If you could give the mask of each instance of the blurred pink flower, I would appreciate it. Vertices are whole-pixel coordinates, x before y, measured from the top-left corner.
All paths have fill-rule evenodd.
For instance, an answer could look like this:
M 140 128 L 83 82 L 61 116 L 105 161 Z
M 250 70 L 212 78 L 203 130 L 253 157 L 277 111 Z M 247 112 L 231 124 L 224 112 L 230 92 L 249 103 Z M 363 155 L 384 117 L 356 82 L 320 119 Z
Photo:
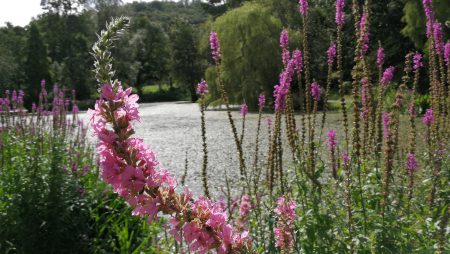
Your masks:
M 311 95 L 316 102 L 318 102 L 320 99 L 321 89 L 319 84 L 315 81 L 313 81 L 313 83 L 311 85 Z
M 245 99 L 241 105 L 240 112 L 241 116 L 245 118 L 248 113 L 248 107 L 245 101 Z
M 336 10 L 335 21 L 338 26 L 343 26 L 344 22 L 344 5 L 345 1 L 343 0 L 336 0 Z
M 430 107 L 429 109 L 427 109 L 424 115 L 423 122 L 426 126 L 430 126 L 434 121 L 434 118 L 433 111 Z
M 202 79 L 200 83 L 196 85 L 198 86 L 197 87 L 196 91 L 197 95 L 202 96 L 206 95 L 209 91 L 208 90 L 208 85 L 205 80 Z
M 266 102 L 266 98 L 265 98 L 264 94 L 260 94 L 258 98 L 258 104 L 259 108 L 262 108 L 260 109 L 264 108 Z
M 210 45 L 212 52 L 212 56 L 216 63 L 220 61 L 221 56 L 220 47 L 218 36 L 216 32 L 211 32 L 210 35 Z
M 299 11 L 303 16 L 307 16 L 308 12 L 308 0 L 299 0 Z

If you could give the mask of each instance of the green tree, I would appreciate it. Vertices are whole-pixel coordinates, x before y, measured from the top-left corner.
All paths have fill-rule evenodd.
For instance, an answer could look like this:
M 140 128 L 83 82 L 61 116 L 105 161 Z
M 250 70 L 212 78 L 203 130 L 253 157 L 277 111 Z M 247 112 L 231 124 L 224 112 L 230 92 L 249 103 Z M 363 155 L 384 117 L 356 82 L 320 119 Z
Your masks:
M 258 94 L 265 91 L 266 95 L 272 94 L 273 87 L 277 82 L 279 72 L 281 68 L 281 59 L 278 39 L 282 26 L 280 20 L 271 15 L 268 9 L 257 3 L 248 3 L 240 7 L 228 12 L 219 18 L 212 24 L 211 29 L 217 32 L 220 38 L 222 54 L 222 65 L 223 69 L 222 76 L 225 86 L 233 103 L 240 103 L 244 98 L 252 109 L 256 107 Z M 218 99 L 219 95 L 214 77 L 214 67 L 211 67 L 205 74 L 210 85 L 213 98 Z
M 76 12 L 82 7 L 86 4 L 86 0 L 41 0 L 41 4 L 40 4 L 42 8 L 51 12 L 57 13 L 61 13 L 66 14 L 72 12 Z
M 135 33 L 130 44 L 135 50 L 135 58 L 138 64 L 135 82 L 135 86 L 139 88 L 144 84 L 160 82 L 166 78 L 168 73 L 168 63 L 170 59 L 168 48 L 168 40 L 162 28 L 157 24 L 150 22 L 147 18 L 143 17 L 136 20 L 134 24 L 133 23 Z
M 195 41 L 193 28 L 186 22 L 180 20 L 173 25 L 170 36 L 172 56 L 171 65 L 171 72 L 173 77 L 177 83 L 187 88 L 190 93 L 192 102 L 197 100 L 195 87 L 195 83 L 198 82 L 201 76 L 201 72 L 199 58 L 200 58 Z
M 9 87 L 16 86 L 24 83 L 26 79 L 23 68 L 24 67 L 25 57 L 24 51 L 27 39 L 27 33 L 25 29 L 21 27 L 17 26 L 13 26 L 8 22 L 5 27 L 0 28 L 0 87 L 5 89 Z M 3 94 L 3 89 L 0 89 L 0 94 Z
M 50 73 L 53 81 L 76 90 L 78 99 L 88 99 L 94 83 L 90 67 L 92 63 L 92 59 L 89 53 L 89 49 L 95 38 L 94 34 L 96 30 L 96 23 L 92 21 L 92 16 L 87 12 L 75 15 L 71 14 L 62 15 L 55 13 L 45 13 L 37 22 L 43 33 L 44 42 L 48 45 L 48 54 L 51 60 Z
M 26 50 L 26 54 L 25 71 L 27 79 L 27 100 L 28 104 L 31 100 L 35 100 L 37 98 L 40 88 L 40 81 L 43 79 L 50 80 L 49 67 L 49 62 L 47 56 L 47 50 L 37 26 L 35 24 L 31 24 L 29 28 L 29 36 L 27 42 Z

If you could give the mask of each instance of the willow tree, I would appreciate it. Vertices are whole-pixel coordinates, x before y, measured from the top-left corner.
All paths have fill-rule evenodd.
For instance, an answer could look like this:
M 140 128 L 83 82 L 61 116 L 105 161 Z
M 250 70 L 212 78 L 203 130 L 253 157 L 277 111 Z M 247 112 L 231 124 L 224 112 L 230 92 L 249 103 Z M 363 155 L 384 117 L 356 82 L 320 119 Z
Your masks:
M 278 40 L 282 27 L 280 20 L 271 15 L 268 9 L 257 3 L 247 3 L 240 7 L 230 11 L 215 20 L 211 25 L 211 29 L 217 32 L 221 41 L 222 63 L 222 77 L 224 81 L 225 89 L 228 91 L 231 102 L 236 104 L 245 99 L 251 108 L 255 109 L 259 93 L 264 92 L 268 95 L 272 93 L 273 87 L 277 82 L 278 77 L 278 73 L 281 68 L 281 58 Z M 206 78 L 211 87 L 213 99 L 219 99 L 220 95 L 217 91 L 214 68 L 210 68 L 206 70 Z

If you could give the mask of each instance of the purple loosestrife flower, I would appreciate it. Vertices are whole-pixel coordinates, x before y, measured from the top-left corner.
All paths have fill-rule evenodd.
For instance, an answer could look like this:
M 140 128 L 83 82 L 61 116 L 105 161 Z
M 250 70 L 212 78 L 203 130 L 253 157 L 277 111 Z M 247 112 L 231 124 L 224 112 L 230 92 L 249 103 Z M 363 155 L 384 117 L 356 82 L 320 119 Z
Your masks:
M 307 16 L 308 12 L 308 1 L 306 0 L 299 0 L 299 11 L 303 16 Z
M 432 7 L 432 0 L 424 0 L 422 1 L 426 17 L 427 35 L 428 38 L 430 38 L 432 34 L 432 23 L 434 19 L 434 17 Z
M 336 10 L 335 21 L 338 26 L 343 26 L 344 22 L 344 6 L 345 0 L 336 0 Z
M 321 88 L 320 87 L 316 81 L 313 81 L 312 85 L 311 83 L 311 94 L 313 98 L 317 103 L 320 99 Z
M 241 116 L 245 118 L 248 113 L 248 107 L 245 101 L 246 100 L 244 100 L 241 106 L 240 111 Z
M 330 129 L 327 133 L 327 137 L 326 142 L 327 142 L 329 146 L 329 150 L 330 154 L 332 171 L 332 175 L 334 179 L 337 179 L 337 175 L 336 158 L 336 150 L 337 144 L 336 137 L 336 133 L 334 129 Z
M 433 25 L 433 33 L 435 48 L 438 55 L 440 55 L 444 53 L 444 44 L 443 39 L 442 24 L 438 22 L 435 22 Z
M 384 63 L 385 59 L 385 55 L 384 48 L 380 47 L 379 49 L 378 47 L 377 54 L 377 64 L 380 68 Z
M 450 42 L 447 42 L 444 47 L 444 59 L 445 61 L 447 66 L 449 66 L 450 64 Z
M 248 216 L 250 212 L 251 206 L 251 200 L 249 195 L 245 194 L 244 194 L 241 199 L 241 202 L 239 210 L 239 216 L 243 217 L 244 218 Z
M 383 122 L 383 135 L 385 139 L 388 137 L 389 130 L 390 114 L 387 112 L 383 112 L 382 118 Z
M 345 151 L 341 153 L 341 162 L 342 160 L 341 165 L 343 167 L 348 167 L 350 164 L 350 157 L 348 153 L 348 152 Z
M 279 111 L 284 111 L 286 102 L 286 95 L 288 94 L 292 80 L 292 78 L 294 70 L 294 63 L 293 59 L 291 59 L 286 67 L 280 75 L 279 82 L 279 84 L 274 87 L 275 106 L 275 110 L 281 112 Z
M 220 47 L 218 36 L 216 32 L 211 32 L 210 35 L 210 45 L 212 52 L 212 56 L 216 63 L 220 61 L 221 56 Z
M 205 80 L 201 79 L 203 80 L 198 84 L 197 83 L 197 87 L 196 91 L 197 95 L 202 96 L 206 95 L 208 92 L 208 85 Z
M 386 89 L 388 84 L 390 83 L 394 75 L 395 67 L 391 66 L 386 69 L 385 70 L 383 74 L 382 78 L 380 82 L 383 89 Z
M 335 58 L 336 56 L 336 44 L 333 42 L 330 46 L 327 51 L 328 60 L 327 62 L 329 66 L 332 66 Z
M 334 150 L 335 149 L 337 144 L 336 137 L 336 133 L 334 129 L 330 129 L 327 133 L 327 137 L 326 141 L 328 144 L 330 148 L 330 150 Z
M 296 51 L 295 49 L 292 55 L 292 58 L 294 66 L 294 70 L 296 71 L 298 75 L 302 72 L 303 64 L 302 51 L 297 49 Z
M 420 53 L 416 53 L 413 57 L 413 61 L 414 65 L 413 66 L 414 70 L 416 70 L 420 68 L 421 67 L 423 67 L 422 59 L 423 57 Z
M 266 101 L 264 94 L 260 94 L 258 100 L 258 104 L 259 108 L 262 108 L 260 109 L 264 108 Z
M 293 200 L 288 200 L 290 199 L 284 197 L 280 197 L 277 202 L 277 206 L 275 210 L 275 213 L 280 217 L 278 218 L 283 219 L 287 221 L 292 222 L 295 220 L 296 216 L 295 210 L 297 206 L 296 202 Z
M 430 107 L 429 109 L 427 109 L 424 115 L 423 122 L 426 126 L 430 126 L 434 121 L 434 118 L 433 111 Z
M 287 29 L 283 29 L 280 35 L 280 47 L 283 48 L 288 48 L 289 46 L 289 34 Z
M 25 95 L 23 90 L 19 90 L 18 93 L 17 99 L 17 103 L 20 107 L 23 106 L 24 100 L 23 101 L 24 95 Z
M 146 218 L 150 221 L 155 220 L 160 212 L 173 216 L 168 226 L 169 232 L 176 240 L 181 241 L 180 231 L 183 232 L 184 239 L 189 246 L 190 250 L 194 252 L 205 253 L 212 249 L 217 249 L 217 253 L 242 253 L 249 245 L 248 231 L 238 232 L 229 224 L 226 212 L 221 208 L 220 204 L 203 197 L 194 200 L 189 190 L 179 193 L 175 191 L 176 181 L 167 170 L 159 168 L 153 151 L 144 144 L 142 139 L 130 137 L 134 132 L 133 121 L 140 119 L 137 105 L 138 96 L 131 94 L 131 89 L 124 89 L 117 83 L 112 86 L 106 83 L 102 88 L 101 97 L 96 103 L 95 110 L 89 111 L 91 125 L 95 134 L 99 138 L 98 153 L 100 158 L 101 176 L 108 183 L 112 185 L 114 192 L 125 199 L 133 209 L 132 214 Z M 107 106 L 117 102 L 118 109 L 112 109 Z M 118 128 L 118 135 L 112 128 Z
M 288 65 L 287 64 L 290 58 L 289 45 L 289 35 L 288 30 L 284 29 L 283 30 L 280 35 L 280 46 L 282 49 L 282 60 L 284 65 Z
M 277 202 L 277 207 L 275 208 L 275 212 L 278 218 L 277 226 L 274 230 L 275 238 L 276 242 L 276 246 L 287 253 L 291 251 L 293 244 L 294 230 L 294 226 L 293 224 L 296 217 L 295 208 L 296 210 L 297 205 L 295 201 L 289 199 L 284 197 L 280 197 Z
M 369 48 L 369 33 L 367 25 L 368 19 L 367 21 L 368 16 L 367 12 L 364 12 L 361 17 L 360 24 L 360 36 L 362 41 L 361 56 L 365 55 L 367 52 Z
M 411 172 L 412 172 L 416 171 L 418 167 L 418 163 L 416 157 L 417 156 L 413 153 L 408 153 L 405 165 L 407 170 Z

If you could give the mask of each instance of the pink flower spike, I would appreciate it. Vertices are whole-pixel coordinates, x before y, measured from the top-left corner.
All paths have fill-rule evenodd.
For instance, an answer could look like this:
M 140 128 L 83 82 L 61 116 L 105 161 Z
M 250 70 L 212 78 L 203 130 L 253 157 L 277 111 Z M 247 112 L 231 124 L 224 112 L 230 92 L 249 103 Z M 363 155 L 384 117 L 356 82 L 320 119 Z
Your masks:
M 394 75 L 395 68 L 393 66 L 389 66 L 384 72 L 381 80 L 380 83 L 383 89 L 386 89 L 388 85 L 392 80 Z
M 240 112 L 241 116 L 245 118 L 248 113 L 248 107 L 245 101 L 245 99 L 241 105 Z
M 293 67 L 295 71 L 296 71 L 298 75 L 302 72 L 303 65 L 303 61 L 302 52 L 301 50 L 295 49 L 292 55 L 292 59 L 294 67 Z
M 423 67 L 423 64 L 421 60 L 422 60 L 423 56 L 421 54 L 417 53 L 415 55 L 414 53 L 413 59 L 414 67 L 413 65 L 414 70 L 416 70 L 420 68 L 421 67 Z
M 344 167 L 348 167 L 350 164 L 350 158 L 348 152 L 342 152 L 341 157 L 342 163 L 340 164 Z
M 332 43 L 328 49 L 327 52 L 328 60 L 327 62 L 329 66 L 332 66 L 335 58 L 336 56 L 336 44 L 334 43 Z
M 327 133 L 327 137 L 326 141 L 329 145 L 331 147 L 329 148 L 333 150 L 335 149 L 337 144 L 336 137 L 336 133 L 334 129 L 330 129 Z
M 413 153 L 408 153 L 407 158 L 405 165 L 407 170 L 411 172 L 413 172 L 417 170 L 418 164 L 416 157 L 417 156 Z
M 289 33 L 287 29 L 283 29 L 280 35 L 280 47 L 284 49 L 285 48 L 289 48 Z
M 196 85 L 198 86 L 197 87 L 196 91 L 197 95 L 202 96 L 206 95 L 209 91 L 208 90 L 208 85 L 205 80 L 202 79 L 200 83 Z
M 291 250 L 293 245 L 294 229 L 293 224 L 296 217 L 295 210 L 297 206 L 296 202 L 285 197 L 280 197 L 277 202 L 277 207 L 275 208 L 275 212 L 277 215 L 277 226 L 274 230 L 275 237 L 276 243 L 276 247 L 280 248 L 284 252 L 289 253 Z
M 218 36 L 216 32 L 211 32 L 210 35 L 210 45 L 212 52 L 212 56 L 216 63 L 220 61 L 221 57 L 220 46 Z
M 367 12 L 364 12 L 361 17 L 360 24 L 360 37 L 362 41 L 362 43 L 361 56 L 365 55 L 367 52 L 369 48 L 369 33 L 367 25 L 368 19 L 367 21 L 368 16 Z
M 290 58 L 289 45 L 289 34 L 287 30 L 285 29 L 281 32 L 280 37 L 280 46 L 282 49 L 282 60 L 284 65 L 287 65 Z
M 307 16 L 308 14 L 308 0 L 299 0 L 299 11 L 303 16 Z
M 336 12 L 335 21 L 338 26 L 343 26 L 344 22 L 344 8 L 345 0 L 336 0 Z
M 258 100 L 258 105 L 260 109 L 264 108 L 266 101 L 264 94 L 260 94 Z
M 426 19 L 426 25 L 427 29 L 426 33 L 428 38 L 429 38 L 432 36 L 432 32 L 433 28 L 432 29 L 432 24 L 434 21 L 434 16 L 432 8 L 432 0 L 422 0 L 423 6 L 425 11 Z
M 430 126 L 432 123 L 433 125 L 434 119 L 433 111 L 430 107 L 429 109 L 427 109 L 424 115 L 423 122 L 426 126 Z
M 250 212 L 251 207 L 251 203 L 250 196 L 246 194 L 244 194 L 241 199 L 241 202 L 239 210 L 239 216 L 243 218 L 247 217 Z
M 442 55 L 444 52 L 444 46 L 443 37 L 442 24 L 438 22 L 435 22 L 433 25 L 433 31 L 434 43 L 436 51 L 436 52 L 438 55 Z
M 321 90 L 320 86 L 314 81 L 313 82 L 311 85 L 311 94 L 314 100 L 317 102 L 320 100 L 320 96 Z
M 450 42 L 447 42 L 444 47 L 444 59 L 447 66 L 449 66 L 450 64 Z

